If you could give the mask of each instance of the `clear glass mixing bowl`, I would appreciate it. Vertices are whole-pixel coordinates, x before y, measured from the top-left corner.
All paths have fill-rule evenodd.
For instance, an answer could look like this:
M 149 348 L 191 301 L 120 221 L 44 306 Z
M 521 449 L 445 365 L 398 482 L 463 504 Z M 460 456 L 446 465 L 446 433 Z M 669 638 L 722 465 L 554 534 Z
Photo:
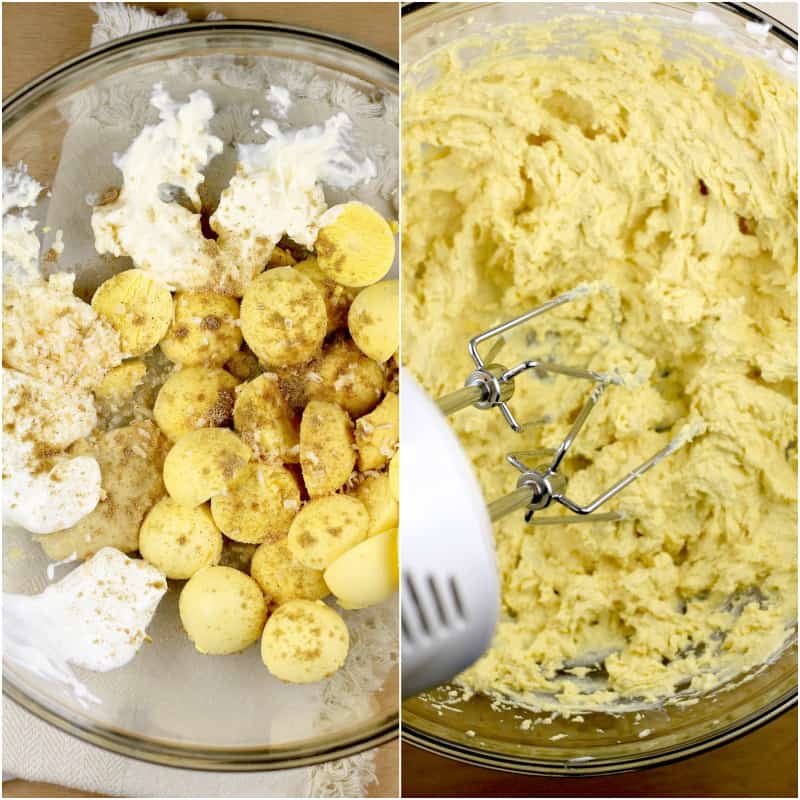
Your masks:
M 442 686 L 404 703 L 402 711 L 402 734 L 404 741 L 440 755 L 489 768 L 529 774 L 572 776 L 606 774 L 662 764 L 702 752 L 751 731 L 795 705 L 797 696 L 797 649 L 794 641 L 771 663 L 727 683 L 695 704 L 616 713 L 585 713 L 571 720 L 495 702 L 480 694 L 465 702 L 452 699 L 453 686 Z M 429 80 L 433 73 L 425 61 L 436 49 L 467 36 L 490 37 L 497 26 L 540 22 L 567 15 L 599 15 L 612 24 L 624 25 L 626 16 L 643 14 L 664 30 L 678 53 L 686 44 L 681 40 L 692 15 L 702 7 L 716 16 L 721 25 L 711 25 L 709 19 L 695 31 L 719 37 L 728 45 L 749 53 L 766 53 L 775 64 L 788 68 L 798 50 L 796 33 L 750 6 L 730 4 L 662 3 L 587 4 L 583 3 L 450 3 L 446 4 L 411 4 L 404 9 L 402 32 L 403 88 Z M 564 37 L 553 44 L 561 52 L 573 52 L 581 43 L 565 29 Z M 765 37 L 752 24 L 764 20 L 774 26 Z
M 126 37 L 73 59 L 31 82 L 4 103 L 3 163 L 26 162 L 32 175 L 52 192 L 35 210 L 44 234 L 43 253 L 58 228 L 63 229 L 66 248 L 55 269 L 77 271 L 79 287 L 91 290 L 106 274 L 131 266 L 126 259 L 101 259 L 93 252 L 87 196 L 119 184 L 119 174 L 110 161 L 156 115 L 147 102 L 154 82 L 160 81 L 179 99 L 198 87 L 210 92 L 218 111 L 211 130 L 226 142 L 225 152 L 210 165 L 209 181 L 224 184 L 235 166 L 235 142 L 252 141 L 252 110 L 271 116 L 265 93 L 270 83 L 287 86 L 295 99 L 287 121 L 295 127 L 320 122 L 342 109 L 353 119 L 355 146 L 375 161 L 379 176 L 355 195 L 390 217 L 396 217 L 397 153 L 397 63 L 352 42 L 317 33 L 266 24 L 228 21 L 172 27 Z M 312 764 L 349 755 L 385 742 L 396 736 L 398 721 L 396 602 L 346 615 L 353 645 L 345 667 L 327 681 L 309 686 L 288 686 L 272 678 L 262 666 L 257 646 L 232 657 L 199 656 L 181 629 L 177 611 L 178 584 L 172 585 L 149 629 L 152 640 L 127 667 L 107 673 L 76 672 L 101 704 L 83 707 L 67 689 L 43 681 L 4 661 L 3 692 L 36 716 L 84 740 L 124 755 L 172 766 L 231 771 L 273 769 Z M 4 525 L 3 558 L 4 592 L 34 593 L 46 586 L 46 558 L 28 533 Z M 326 192 L 330 204 L 343 199 L 335 192 Z

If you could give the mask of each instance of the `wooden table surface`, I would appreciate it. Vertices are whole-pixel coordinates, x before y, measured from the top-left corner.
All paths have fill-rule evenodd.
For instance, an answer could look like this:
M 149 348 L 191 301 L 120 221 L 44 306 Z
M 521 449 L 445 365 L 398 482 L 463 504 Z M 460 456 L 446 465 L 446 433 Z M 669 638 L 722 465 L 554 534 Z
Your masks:
M 88 3 L 5 3 L 3 7 L 3 97 L 7 96 L 32 78 L 88 48 L 95 15 Z M 313 28 L 361 42 L 396 58 L 399 50 L 399 9 L 395 3 L 136 3 L 161 13 L 172 7 L 184 8 L 193 20 L 203 19 L 211 10 L 221 11 L 228 19 L 255 19 Z M 369 790 L 370 796 L 397 796 L 399 784 L 399 744 L 395 741 L 380 748 L 376 761 L 378 780 Z M 17 780 L 3 783 L 3 794 L 8 797 L 86 797 L 95 796 L 58 786 Z
M 95 16 L 89 3 L 25 3 L 3 2 L 3 97 L 7 96 L 33 77 L 87 49 Z M 399 9 L 395 3 L 234 3 L 134 3 L 161 13 L 173 7 L 184 8 L 193 20 L 203 20 L 210 11 L 220 11 L 229 19 L 254 19 L 313 28 L 358 41 L 397 58 L 399 50 Z
M 596 778 L 542 778 L 513 775 L 465 765 L 428 753 L 406 744 L 402 748 L 402 792 L 404 797 L 589 797 L 798 797 L 797 742 L 798 715 L 796 707 L 762 728 L 730 744 L 668 766 L 619 775 Z

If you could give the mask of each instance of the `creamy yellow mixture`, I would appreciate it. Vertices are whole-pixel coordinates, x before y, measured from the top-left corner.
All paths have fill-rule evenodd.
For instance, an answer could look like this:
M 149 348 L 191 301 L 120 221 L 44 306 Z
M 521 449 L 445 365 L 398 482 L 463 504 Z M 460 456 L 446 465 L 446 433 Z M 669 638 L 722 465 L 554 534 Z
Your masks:
M 629 26 L 624 39 L 595 26 L 585 32 L 585 54 L 552 58 L 502 46 L 469 64 L 453 49 L 435 59 L 436 79 L 410 74 L 404 106 L 404 360 L 434 397 L 458 388 L 472 368 L 465 345 L 471 336 L 586 281 L 603 280 L 611 290 L 563 307 L 515 334 L 498 357 L 508 366 L 535 356 L 604 371 L 619 369 L 628 380 L 606 392 L 563 466 L 572 498 L 586 503 L 669 441 L 691 417 L 705 419 L 705 432 L 613 500 L 605 510 L 625 509 L 632 518 L 614 523 L 528 528 L 518 512 L 495 526 L 504 611 L 491 650 L 459 679 L 467 687 L 539 702 L 543 691 L 570 705 L 591 706 L 618 700 L 661 700 L 681 689 L 706 690 L 771 656 L 789 637 L 796 613 L 796 141 L 796 89 L 759 61 L 718 54 L 709 42 L 704 59 L 668 59 L 657 31 Z M 512 405 L 520 419 L 554 418 L 522 435 L 511 433 L 498 412 L 468 409 L 451 418 L 490 501 L 513 489 L 516 477 L 504 454 L 559 443 L 592 387 L 581 380 L 520 378 Z M 534 51 L 551 35 L 544 29 L 529 32 Z M 605 672 L 585 668 L 594 654 L 604 655 Z M 722 91 L 714 80 L 723 70 L 736 91 Z

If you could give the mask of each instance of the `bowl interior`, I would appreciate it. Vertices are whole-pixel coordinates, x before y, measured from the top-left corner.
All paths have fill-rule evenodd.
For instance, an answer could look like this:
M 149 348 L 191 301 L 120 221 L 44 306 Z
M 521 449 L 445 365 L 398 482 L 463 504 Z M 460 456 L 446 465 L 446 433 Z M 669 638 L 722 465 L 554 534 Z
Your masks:
M 506 770 L 542 774 L 592 774 L 607 773 L 659 764 L 689 755 L 740 736 L 766 722 L 792 705 L 796 698 L 797 653 L 793 643 L 771 663 L 731 681 L 705 697 L 678 699 L 669 705 L 630 711 L 587 712 L 568 718 L 530 710 L 478 694 L 466 702 L 453 700 L 462 693 L 451 686 L 441 686 L 403 704 L 403 738 L 428 750 L 474 763 Z
M 32 175 L 52 192 L 36 208 L 45 251 L 58 228 L 63 231 L 65 251 L 50 271 L 76 271 L 78 293 L 89 292 L 111 273 L 131 267 L 129 259 L 100 258 L 94 250 L 87 197 L 119 184 L 119 173 L 112 163 L 113 153 L 123 151 L 144 125 L 157 119 L 148 99 L 154 83 L 161 81 L 172 96 L 184 100 L 192 90 L 203 89 L 211 95 L 217 111 L 211 130 L 227 145 L 208 167 L 206 200 L 211 204 L 234 170 L 237 144 L 265 139 L 252 122 L 273 116 L 265 92 L 272 83 L 289 88 L 294 101 L 286 121 L 294 128 L 320 123 L 341 110 L 353 120 L 354 149 L 374 160 L 379 177 L 345 196 L 325 189 L 329 204 L 359 198 L 390 218 L 396 217 L 397 157 L 397 68 L 386 59 L 325 37 L 250 23 L 217 23 L 152 32 L 113 43 L 100 52 L 79 58 L 12 98 L 5 108 L 4 163 L 26 162 Z M 101 703 L 84 706 L 65 688 L 44 682 L 13 665 L 4 664 L 4 691 L 36 713 L 96 743 L 152 760 L 220 768 L 263 768 L 324 759 L 373 745 L 392 736 L 397 722 L 396 657 L 396 601 L 362 611 L 344 612 L 353 642 L 346 666 L 327 681 L 307 686 L 289 686 L 273 678 L 262 666 L 257 646 L 228 657 L 199 656 L 181 629 L 176 607 L 181 582 L 173 582 L 148 631 L 152 639 L 125 668 L 106 673 L 75 672 Z M 4 525 L 4 592 L 40 592 L 47 583 L 45 555 L 25 531 Z M 74 566 L 58 567 L 57 578 Z
M 462 690 L 449 684 L 426 692 L 403 704 L 403 737 L 409 742 L 442 755 L 493 768 L 540 774 L 587 774 L 619 771 L 659 763 L 696 753 L 749 731 L 792 705 L 797 697 L 796 644 L 791 637 L 782 651 L 768 664 L 730 681 L 706 696 L 678 698 L 666 706 L 577 714 L 568 719 L 481 694 L 464 699 Z M 759 56 L 790 76 L 796 73 L 796 35 L 779 25 L 767 33 L 747 24 L 755 19 L 747 9 L 730 10 L 716 5 L 713 10 L 719 24 L 711 24 L 708 18 L 691 17 L 704 4 L 637 3 L 588 5 L 579 3 L 506 3 L 433 5 L 405 14 L 403 28 L 403 90 L 427 86 L 437 75 L 437 50 L 466 38 L 469 44 L 458 52 L 467 64 L 481 57 L 485 44 L 501 38 L 513 54 L 526 47 L 555 58 L 558 54 L 578 55 L 586 46 L 581 36 L 587 24 L 623 28 L 633 13 L 665 32 L 669 58 L 693 51 L 703 57 L 702 42 L 696 35 L 710 36 L 744 54 Z M 536 43 L 529 38 L 515 37 L 513 27 L 558 21 L 552 35 Z

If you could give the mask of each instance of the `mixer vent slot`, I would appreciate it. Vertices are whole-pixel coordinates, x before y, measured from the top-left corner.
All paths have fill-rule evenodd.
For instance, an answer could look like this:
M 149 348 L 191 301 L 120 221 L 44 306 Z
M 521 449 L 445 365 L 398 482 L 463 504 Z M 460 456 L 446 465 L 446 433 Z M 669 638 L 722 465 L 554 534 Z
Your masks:
M 431 626 L 424 605 L 421 601 L 420 597 L 414 582 L 409 575 L 405 575 L 405 583 L 407 591 L 407 596 L 403 598 L 403 604 L 408 603 L 410 608 L 415 614 L 421 628 L 427 635 L 431 635 Z
M 442 624 L 446 625 L 450 624 L 446 608 L 443 603 L 437 587 L 436 581 L 433 576 L 428 576 L 428 585 L 437 610 L 439 618 Z
M 437 638 L 446 627 L 460 627 L 467 619 L 461 591 L 455 577 L 440 579 L 433 575 L 415 578 L 406 573 L 403 577 L 404 588 L 401 607 L 401 626 L 404 639 L 413 642 L 420 637 Z
M 410 642 L 414 642 L 415 638 L 410 628 L 407 623 L 406 614 L 401 612 L 401 626 L 403 639 Z
M 451 577 L 449 580 L 449 586 L 454 605 L 458 615 L 462 620 L 466 620 L 466 616 L 459 589 L 455 578 Z

